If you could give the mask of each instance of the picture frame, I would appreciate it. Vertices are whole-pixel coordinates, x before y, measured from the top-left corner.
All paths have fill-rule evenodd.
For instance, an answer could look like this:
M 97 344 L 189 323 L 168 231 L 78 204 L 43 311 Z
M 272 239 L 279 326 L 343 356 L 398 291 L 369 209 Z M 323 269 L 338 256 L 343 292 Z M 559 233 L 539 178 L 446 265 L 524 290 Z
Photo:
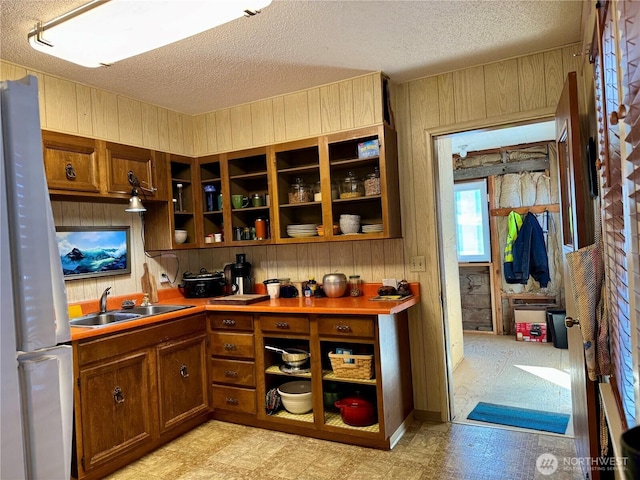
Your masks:
M 56 239 L 65 281 L 106 276 L 131 274 L 131 249 L 130 226 L 79 227 L 73 226 L 61 226 L 56 228 Z

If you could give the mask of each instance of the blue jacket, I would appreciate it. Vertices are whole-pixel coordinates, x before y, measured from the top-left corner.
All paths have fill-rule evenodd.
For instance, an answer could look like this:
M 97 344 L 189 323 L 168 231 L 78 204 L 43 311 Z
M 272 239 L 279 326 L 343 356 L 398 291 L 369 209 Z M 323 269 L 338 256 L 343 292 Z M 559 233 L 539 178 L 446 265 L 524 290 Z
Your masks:
M 509 272 L 505 268 L 505 278 L 508 283 L 517 283 L 526 284 L 530 275 L 539 282 L 542 288 L 547 287 L 550 280 L 547 253 L 543 233 L 535 215 L 529 212 L 524 219 L 522 226 L 513 245 L 513 261 Z

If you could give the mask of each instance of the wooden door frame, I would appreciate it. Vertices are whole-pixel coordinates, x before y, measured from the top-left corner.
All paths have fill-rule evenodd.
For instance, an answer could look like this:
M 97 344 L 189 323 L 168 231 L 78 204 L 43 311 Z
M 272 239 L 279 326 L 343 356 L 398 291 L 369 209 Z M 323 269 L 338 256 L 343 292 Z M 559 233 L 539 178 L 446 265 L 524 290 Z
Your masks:
M 438 244 L 437 256 L 438 260 L 438 275 L 440 298 L 439 314 L 443 332 L 443 353 L 442 364 L 446 367 L 441 378 L 445 387 L 441 391 L 441 420 L 449 423 L 453 417 L 453 384 L 452 380 L 453 372 L 451 362 L 449 328 L 446 309 L 446 301 L 443 297 L 446 271 L 443 262 L 444 258 L 443 251 L 442 226 L 440 208 L 443 191 L 440 187 L 438 171 L 439 166 L 435 141 L 437 137 L 476 130 L 488 130 L 518 124 L 522 124 L 553 120 L 555 116 L 555 107 L 545 107 L 545 108 L 452 124 L 425 130 L 425 145 L 426 163 L 431 166 L 431 174 L 434 179 L 434 197 L 438 220 L 435 227 Z

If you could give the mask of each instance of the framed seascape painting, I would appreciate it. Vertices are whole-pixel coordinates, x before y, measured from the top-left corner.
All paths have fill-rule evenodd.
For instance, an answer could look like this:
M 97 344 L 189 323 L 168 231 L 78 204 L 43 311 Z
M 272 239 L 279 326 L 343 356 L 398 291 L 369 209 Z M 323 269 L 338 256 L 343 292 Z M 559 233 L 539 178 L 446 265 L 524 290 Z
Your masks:
M 110 226 L 108 227 L 56 227 L 56 237 L 65 280 L 69 280 L 131 273 L 130 226 Z

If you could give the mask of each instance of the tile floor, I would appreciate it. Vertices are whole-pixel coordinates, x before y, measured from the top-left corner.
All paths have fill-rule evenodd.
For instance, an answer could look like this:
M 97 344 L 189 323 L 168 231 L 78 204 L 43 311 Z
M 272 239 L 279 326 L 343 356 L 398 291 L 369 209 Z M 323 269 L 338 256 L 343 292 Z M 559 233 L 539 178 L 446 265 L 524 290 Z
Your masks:
M 272 480 L 290 479 L 313 480 L 373 480 L 377 479 L 426 480 L 577 480 L 582 478 L 580 472 L 569 464 L 576 454 L 572 437 L 525 430 L 494 428 L 480 422 L 473 424 L 448 423 L 443 424 L 415 421 L 393 450 L 381 451 L 215 421 L 210 421 L 110 476 L 108 480 L 182 480 L 249 479 Z M 550 344 L 531 344 L 515 342 L 512 337 L 465 334 L 465 351 L 467 358 L 454 372 L 455 404 L 458 418 L 464 418 L 479 400 L 539 409 L 542 404 L 547 410 L 571 413 L 571 400 L 567 389 L 557 384 L 563 382 L 562 370 L 568 366 L 567 351 L 556 349 Z M 550 475 L 543 474 L 535 465 L 541 454 L 553 454 L 558 460 L 558 469 Z M 549 373 L 559 374 L 560 380 L 546 381 L 531 371 L 550 378 Z
M 484 424 L 465 419 L 479 401 L 560 413 L 571 414 L 572 409 L 571 402 L 568 350 L 554 348 L 552 343 L 540 343 L 518 342 L 511 336 L 500 336 L 464 332 L 464 347 L 465 357 L 453 374 L 455 421 L 482 425 Z M 571 419 L 565 434 L 573 437 L 573 427 Z
M 109 480 L 182 480 L 249 479 L 272 480 L 292 479 L 357 480 L 393 479 L 406 480 L 578 480 L 582 476 L 570 466 L 564 467 L 565 460 L 575 457 L 573 440 L 569 438 L 498 429 L 482 426 L 454 424 L 437 424 L 415 421 L 393 450 L 381 451 L 215 421 L 210 421 L 108 477 Z M 554 454 L 560 467 L 551 475 L 544 475 L 536 468 L 536 459 L 543 454 Z

